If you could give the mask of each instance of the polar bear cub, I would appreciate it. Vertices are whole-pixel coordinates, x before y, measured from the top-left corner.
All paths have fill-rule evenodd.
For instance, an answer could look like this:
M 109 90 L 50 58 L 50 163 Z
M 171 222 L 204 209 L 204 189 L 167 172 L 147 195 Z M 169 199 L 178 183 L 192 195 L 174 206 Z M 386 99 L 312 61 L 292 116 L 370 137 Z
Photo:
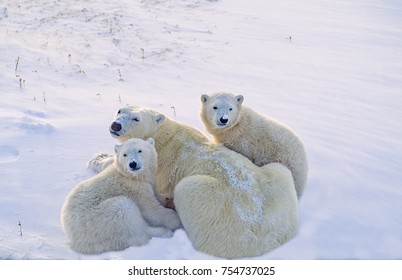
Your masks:
M 62 209 L 61 218 L 62 225 L 70 240 L 71 248 L 79 253 L 88 254 L 97 254 L 107 251 L 123 250 L 131 246 L 138 246 L 145 245 L 153 237 L 171 237 L 174 230 L 180 227 L 180 220 L 174 210 L 165 208 L 158 202 L 154 194 L 157 163 L 157 155 L 154 145 L 154 140 L 151 138 L 146 141 L 139 139 L 131 139 L 120 145 L 116 145 L 114 162 L 104 170 L 93 177 L 81 182 L 70 192 L 65 201 Z
M 292 173 L 298 198 L 300 198 L 303 192 L 307 180 L 308 166 L 307 158 L 303 143 L 300 139 L 291 129 L 267 116 L 263 116 L 252 109 L 242 105 L 244 98 L 242 95 L 235 95 L 228 93 L 217 93 L 209 96 L 205 94 L 201 96 L 202 107 L 200 113 L 201 118 L 207 131 L 213 135 L 215 141 L 223 144 L 227 147 L 245 156 L 258 166 L 262 166 L 274 162 L 278 162 L 288 167 Z

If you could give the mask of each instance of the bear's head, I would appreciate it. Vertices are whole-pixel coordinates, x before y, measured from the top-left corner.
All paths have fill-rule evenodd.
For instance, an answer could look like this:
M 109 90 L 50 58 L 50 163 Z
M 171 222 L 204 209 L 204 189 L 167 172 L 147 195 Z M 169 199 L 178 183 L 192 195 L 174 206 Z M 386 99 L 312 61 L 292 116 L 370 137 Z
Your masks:
M 118 171 L 122 174 L 126 176 L 133 177 L 148 176 L 155 176 L 157 165 L 157 154 L 155 148 L 155 141 L 151 138 L 145 141 L 137 138 L 133 138 L 126 141 L 119 145 L 115 145 L 114 149 L 115 151 L 115 160 Z
M 164 123 L 165 119 L 165 115 L 161 114 L 150 109 L 145 108 L 136 106 L 127 106 L 118 110 L 109 128 L 111 135 L 116 138 L 121 142 L 123 142 L 131 138 L 136 138 L 147 139 L 153 136 L 158 127 Z
M 242 95 L 235 95 L 228 93 L 218 93 L 209 96 L 205 94 L 201 96 L 202 107 L 201 108 L 201 117 L 204 124 L 207 130 L 212 133 L 220 130 L 224 130 L 232 127 L 236 125 L 239 119 L 241 108 L 244 98 Z

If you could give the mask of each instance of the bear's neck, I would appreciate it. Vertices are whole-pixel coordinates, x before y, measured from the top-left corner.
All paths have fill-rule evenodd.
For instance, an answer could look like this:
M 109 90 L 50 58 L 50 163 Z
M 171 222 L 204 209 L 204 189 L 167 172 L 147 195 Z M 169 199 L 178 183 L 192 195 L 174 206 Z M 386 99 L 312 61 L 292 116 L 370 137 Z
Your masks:
M 158 154 L 159 154 L 159 151 L 165 147 L 167 143 L 169 143 L 172 138 L 176 133 L 177 129 L 177 127 L 173 125 L 173 121 L 167 118 L 166 118 L 163 124 L 157 129 L 155 133 L 152 137 L 155 141 L 155 147 Z
M 183 145 L 179 142 L 175 141 L 171 141 L 172 138 L 181 134 L 184 138 L 179 137 L 176 139 L 197 138 L 197 141 L 208 141 L 208 138 L 202 133 L 196 129 L 187 125 L 177 122 L 168 118 L 166 118 L 163 124 L 160 126 L 152 137 L 154 137 L 156 150 L 158 154 L 162 150 L 169 144 L 172 145 L 172 144 Z

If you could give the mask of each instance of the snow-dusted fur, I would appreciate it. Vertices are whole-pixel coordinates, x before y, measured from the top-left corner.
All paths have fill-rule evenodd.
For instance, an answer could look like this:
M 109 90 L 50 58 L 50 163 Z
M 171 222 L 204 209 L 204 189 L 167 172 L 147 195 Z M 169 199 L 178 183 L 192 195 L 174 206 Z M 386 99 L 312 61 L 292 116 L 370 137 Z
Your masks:
M 70 240 L 72 249 L 82 254 L 96 254 L 108 251 L 123 250 L 130 246 L 140 246 L 148 243 L 151 237 L 172 237 L 172 231 L 180 227 L 180 221 L 175 211 L 163 207 L 156 199 L 153 192 L 157 165 L 157 156 L 154 145 L 154 140 L 132 139 L 122 144 L 115 146 L 115 161 L 99 174 L 80 183 L 69 193 L 62 208 L 61 219 L 63 227 Z
M 136 137 L 144 139 L 151 137 L 155 140 L 158 157 L 157 182 L 158 191 L 165 197 L 173 197 L 175 206 L 187 234 L 193 245 L 198 250 L 216 256 L 227 258 L 251 257 L 263 254 L 283 244 L 296 234 L 298 225 L 297 197 L 290 171 L 279 163 L 269 164 L 263 167 L 258 167 L 245 157 L 221 145 L 210 142 L 206 136 L 196 129 L 172 120 L 153 110 L 134 106 L 128 106 L 119 110 L 110 128 L 110 133 L 120 141 Z
M 278 162 L 286 166 L 291 170 L 293 177 L 297 194 L 300 199 L 307 181 L 308 167 L 307 157 L 302 141 L 290 128 L 267 116 L 263 116 L 247 106 L 242 105 L 244 98 L 242 95 L 235 95 L 228 93 L 218 93 L 210 96 L 206 95 L 201 96 L 202 107 L 200 113 L 201 118 L 207 131 L 213 135 L 215 141 L 245 156 L 258 166 L 263 166 L 269 163 Z

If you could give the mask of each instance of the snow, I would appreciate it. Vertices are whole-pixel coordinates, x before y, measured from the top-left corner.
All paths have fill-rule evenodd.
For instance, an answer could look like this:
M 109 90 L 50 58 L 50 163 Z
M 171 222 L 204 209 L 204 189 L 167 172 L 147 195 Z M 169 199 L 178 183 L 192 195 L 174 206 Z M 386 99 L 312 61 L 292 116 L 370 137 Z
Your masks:
M 306 146 L 310 167 L 308 184 L 299 205 L 300 227 L 296 237 L 283 246 L 256 259 L 402 259 L 402 112 L 402 2 L 393 0 L 365 0 L 345 1 L 311 0 L 302 1 L 240 0 L 147 0 L 137 1 L 55 0 L 21 1 L 2 0 L 0 7 L 0 178 L 0 259 L 215 259 L 193 249 L 184 231 L 179 229 L 171 239 L 154 239 L 146 246 L 92 256 L 80 255 L 70 250 L 59 219 L 62 204 L 69 191 L 80 181 L 92 175 L 85 166 L 95 153 L 103 151 L 112 153 L 115 140 L 109 135 L 108 126 L 119 107 L 128 104 L 153 108 L 176 120 L 204 130 L 198 115 L 201 94 L 219 91 L 228 91 L 245 96 L 245 104 L 286 124 L 299 134 Z

